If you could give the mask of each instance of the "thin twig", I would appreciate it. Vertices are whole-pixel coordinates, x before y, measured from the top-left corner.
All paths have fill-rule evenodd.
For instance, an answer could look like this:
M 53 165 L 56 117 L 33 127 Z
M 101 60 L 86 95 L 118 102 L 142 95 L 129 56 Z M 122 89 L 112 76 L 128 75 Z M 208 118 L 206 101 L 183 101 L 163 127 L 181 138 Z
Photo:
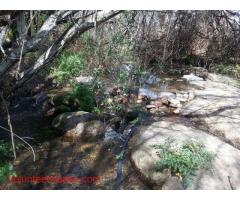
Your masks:
M 0 96 L 1 98 L 6 111 L 8 120 L 8 125 L 10 130 L 9 130 L 11 134 L 11 139 L 12 147 L 13 151 L 14 159 L 16 159 L 16 153 L 14 139 L 14 135 L 13 128 L 11 123 L 11 119 L 8 109 L 8 107 L 4 98 L 2 91 L 0 91 Z
M 28 138 L 26 137 L 21 137 L 15 133 L 14 132 L 14 136 L 16 136 L 16 138 L 17 138 L 30 147 L 31 151 L 32 151 L 34 163 L 36 159 L 35 160 L 36 157 L 35 152 L 32 146 L 25 140 L 22 138 Z M 12 132 L 8 129 L 0 125 L 0 129 L 1 128 L 6 131 L 11 133 Z M 34 138 L 30 138 L 30 137 L 27 139 L 32 139 Z

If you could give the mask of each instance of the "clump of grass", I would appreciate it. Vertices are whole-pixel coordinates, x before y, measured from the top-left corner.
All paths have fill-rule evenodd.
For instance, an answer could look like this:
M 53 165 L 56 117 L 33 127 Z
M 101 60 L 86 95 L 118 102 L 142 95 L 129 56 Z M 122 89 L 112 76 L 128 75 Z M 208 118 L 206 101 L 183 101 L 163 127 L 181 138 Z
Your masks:
M 178 176 L 183 182 L 186 187 L 191 186 L 192 179 L 196 171 L 202 169 L 210 167 L 214 158 L 214 154 L 206 150 L 205 146 L 202 143 L 193 141 L 188 141 L 180 145 L 176 143 L 173 138 L 168 138 L 163 145 L 154 145 L 154 148 L 158 150 L 157 152 L 160 158 L 159 162 L 157 162 L 156 167 L 157 171 L 162 171 L 165 169 L 169 170 L 174 175 Z

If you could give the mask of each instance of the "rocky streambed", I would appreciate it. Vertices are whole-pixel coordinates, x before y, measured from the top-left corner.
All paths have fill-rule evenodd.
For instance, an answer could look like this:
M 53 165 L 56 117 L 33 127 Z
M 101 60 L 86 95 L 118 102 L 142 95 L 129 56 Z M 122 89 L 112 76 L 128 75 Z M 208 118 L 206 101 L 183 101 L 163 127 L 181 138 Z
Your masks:
M 232 79 L 225 79 L 218 75 L 211 74 L 211 79 L 204 79 L 191 74 L 182 78 L 167 78 L 163 80 L 151 77 L 151 82 L 131 89 L 128 97 L 122 95 L 121 89 L 106 89 L 119 98 L 127 99 L 129 103 L 125 109 L 125 114 L 121 116 L 121 120 L 116 116 L 100 117 L 94 114 L 81 111 L 64 113 L 59 115 L 51 122 L 54 132 L 53 139 L 40 142 L 35 146 L 37 159 L 33 163 L 31 153 L 27 151 L 21 154 L 15 162 L 15 168 L 19 176 L 47 176 L 51 175 L 68 176 L 100 176 L 100 181 L 93 184 L 28 184 L 8 185 L 9 188 L 36 189 L 115 189 L 116 178 L 119 173 L 119 160 L 122 160 L 122 174 L 120 178 L 120 189 L 240 189 L 240 164 L 239 160 L 240 152 L 239 147 L 240 123 L 240 89 L 234 86 Z M 216 155 L 211 169 L 203 169 L 196 172 L 191 187 L 183 187 L 182 181 L 177 177 L 168 173 L 156 171 L 156 163 L 159 157 L 152 145 L 157 144 L 163 144 L 167 137 L 175 137 L 180 144 L 190 139 L 202 142 L 208 150 Z M 124 142 L 139 118 L 135 110 L 147 113 L 130 138 L 126 151 L 121 155 Z M 41 131 L 33 130 L 37 134 L 41 134 Z M 20 131 L 22 125 L 16 124 Z M 111 101 L 116 101 L 113 96 Z

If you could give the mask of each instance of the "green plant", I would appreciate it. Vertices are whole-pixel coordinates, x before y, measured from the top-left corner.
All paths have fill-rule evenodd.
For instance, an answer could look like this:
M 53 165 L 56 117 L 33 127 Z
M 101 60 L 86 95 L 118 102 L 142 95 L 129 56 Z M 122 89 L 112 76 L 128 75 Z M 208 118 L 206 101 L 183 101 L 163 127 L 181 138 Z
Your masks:
M 65 52 L 58 58 L 56 63 L 57 67 L 54 67 L 50 73 L 50 76 L 54 78 L 58 83 L 62 84 L 70 82 L 70 80 L 73 80 L 73 78 L 79 76 L 84 68 L 86 64 L 86 60 L 82 54 L 80 53 L 69 52 Z
M 116 154 L 116 159 L 119 160 L 123 160 L 124 156 L 124 153 L 123 152 L 119 153 L 117 156 Z
M 0 163 L 0 184 L 2 184 L 7 183 L 7 182 L 9 178 L 9 176 L 16 176 L 16 173 L 14 169 L 12 164 L 10 163 Z
M 92 86 L 87 84 L 85 85 L 78 85 L 74 87 L 72 94 L 71 92 L 71 97 L 77 101 L 80 109 L 85 110 L 83 111 L 91 112 L 94 108 L 96 105 L 96 100 L 94 90 Z
M 116 113 L 117 112 L 121 112 L 123 108 L 123 106 L 119 103 L 118 102 L 115 106 Z
M 121 71 L 119 75 L 118 83 L 119 81 L 119 83 L 123 83 L 127 81 L 128 77 L 128 72 L 126 71 Z
M 236 78 L 240 78 L 240 65 L 236 64 L 238 65 L 230 65 L 218 64 L 220 65 L 215 65 L 211 67 L 211 71 L 216 73 L 220 73 L 220 74 L 232 76 Z
M 101 113 L 101 108 L 98 107 L 94 107 L 93 112 L 97 114 L 98 115 L 102 114 Z
M 1 160 L 12 157 L 13 153 L 12 152 L 12 148 L 10 143 L 5 142 L 2 140 L 0 140 L 0 160 Z
M 172 174 L 176 175 L 181 178 L 186 186 L 191 186 L 192 178 L 196 170 L 205 168 L 210 167 L 214 157 L 212 153 L 207 151 L 202 143 L 192 141 L 188 141 L 180 145 L 176 143 L 173 138 L 168 138 L 163 145 L 152 145 L 158 150 L 158 154 L 160 158 L 159 162 L 157 162 L 156 167 L 157 170 L 162 171 L 166 169 L 170 170 Z
M 9 161 L 13 156 L 12 148 L 10 143 L 0 140 L 0 184 L 3 184 L 7 182 L 9 176 L 16 176 L 16 172 L 14 171 L 12 163 Z M 17 148 L 18 150 L 18 145 Z

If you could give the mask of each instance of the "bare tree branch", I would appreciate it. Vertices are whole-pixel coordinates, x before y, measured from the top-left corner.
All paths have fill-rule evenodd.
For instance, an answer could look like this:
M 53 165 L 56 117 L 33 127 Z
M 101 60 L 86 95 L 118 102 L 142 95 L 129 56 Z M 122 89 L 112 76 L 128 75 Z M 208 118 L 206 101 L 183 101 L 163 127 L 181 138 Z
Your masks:
M 95 19 L 90 18 L 88 19 L 83 23 L 81 23 L 83 19 L 81 19 L 76 23 L 69 27 L 69 29 L 64 33 L 61 36 L 44 54 L 42 54 L 32 67 L 27 70 L 23 73 L 22 74 L 22 79 L 18 81 L 15 87 L 15 88 L 19 87 L 32 77 L 33 75 L 37 73 L 58 54 L 62 51 L 66 43 L 70 41 L 77 33 L 81 34 L 85 32 L 90 29 L 94 28 L 96 23 L 96 25 L 98 25 L 105 22 L 110 19 L 122 12 L 123 11 L 111 11 L 106 13 L 102 12 L 98 14 L 98 20 L 95 24 Z
M 25 43 L 22 53 L 23 56 L 28 52 L 32 50 L 45 38 L 46 38 L 56 25 L 59 18 L 60 17 L 67 11 L 57 11 L 53 13 L 55 14 L 50 15 L 49 17 L 42 26 L 36 35 Z M 0 77 L 20 59 L 21 49 L 22 47 L 20 46 L 13 50 L 0 64 Z

